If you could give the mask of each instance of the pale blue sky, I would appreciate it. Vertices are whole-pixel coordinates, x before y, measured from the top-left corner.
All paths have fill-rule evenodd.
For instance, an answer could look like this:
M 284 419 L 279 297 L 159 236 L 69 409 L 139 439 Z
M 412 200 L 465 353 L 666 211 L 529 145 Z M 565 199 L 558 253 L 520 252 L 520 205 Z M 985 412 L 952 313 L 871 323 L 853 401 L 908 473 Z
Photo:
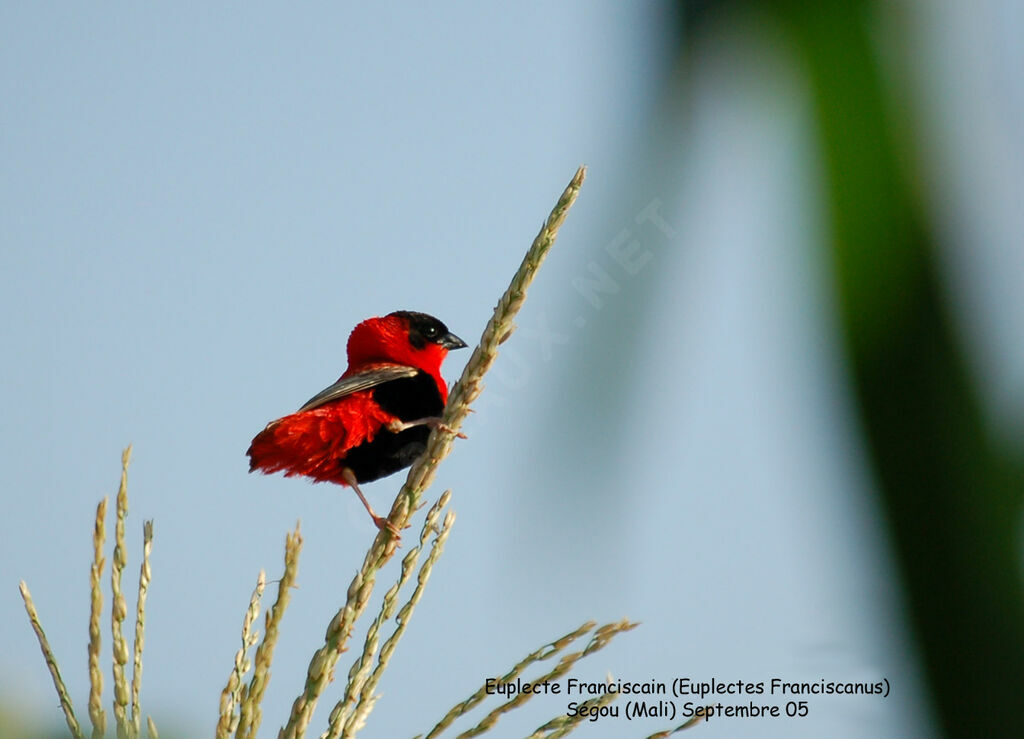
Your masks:
M 472 344 L 534 233 L 578 163 L 590 165 L 589 180 L 465 431 L 433 490 L 452 487 L 459 520 L 389 673 L 365 737 L 407 736 L 426 729 L 489 676 L 587 619 L 635 618 L 644 624 L 583 664 L 579 677 L 625 679 L 870 680 L 887 677 L 895 688 L 890 700 L 814 699 L 806 721 L 741 725 L 748 736 L 904 736 L 930 727 L 863 458 L 834 329 L 808 102 L 800 75 L 767 39 L 748 31 L 724 31 L 700 48 L 690 127 L 664 155 L 680 160 L 680 181 L 665 187 L 645 181 L 642 156 L 663 66 L 665 18 L 659 3 L 524 3 L 508 6 L 258 8 L 5 6 L 0 11 L 0 302 L 5 396 L 0 455 L 5 514 L 0 525 L 0 693 L 5 704 L 57 725 L 56 699 L 16 590 L 27 579 L 84 722 L 90 533 L 96 502 L 116 490 L 121 448 L 133 442 L 128 582 L 137 578 L 143 518 L 156 521 L 142 702 L 165 731 L 211 731 L 257 571 L 280 574 L 284 534 L 301 518 L 305 546 L 265 705 L 264 729 L 277 731 L 374 532 L 351 491 L 246 473 L 245 450 L 252 435 L 341 374 L 347 333 L 361 318 L 402 308 L 432 312 Z M 1021 326 L 1004 308 L 1020 276 L 1022 131 L 1021 79 L 1000 77 L 1016 47 L 996 42 L 1023 22 L 1006 1 L 965 22 L 951 7 L 925 15 L 913 38 L 931 112 L 931 199 L 948 239 L 952 278 L 975 353 L 995 416 L 1006 428 L 1020 422 L 1024 357 L 1006 346 Z M 574 357 L 616 353 L 595 327 L 637 324 L 616 423 L 591 423 L 604 403 Z M 506 719 L 498 737 L 525 734 L 566 707 L 552 697 Z M 608 251 L 625 230 L 647 256 L 636 270 L 624 269 Z M 617 286 L 595 306 L 577 286 L 596 264 Z M 671 722 L 587 726 L 587 737 L 642 736 Z M 403 476 L 366 486 L 375 507 L 386 510 Z M 318 733 L 342 687 L 340 678 L 321 702 L 313 723 Z M 971 93 L 994 79 L 1008 88 L 998 103 Z M 636 216 L 656 201 L 671 232 Z M 453 353 L 444 374 L 454 380 L 469 353 Z M 705 726 L 703 736 L 734 736 L 736 724 Z M 938 93 L 931 69 L 956 68 Z M 629 302 L 638 285 L 653 296 L 643 309 Z M 990 132 L 981 143 L 967 132 L 971 121 Z

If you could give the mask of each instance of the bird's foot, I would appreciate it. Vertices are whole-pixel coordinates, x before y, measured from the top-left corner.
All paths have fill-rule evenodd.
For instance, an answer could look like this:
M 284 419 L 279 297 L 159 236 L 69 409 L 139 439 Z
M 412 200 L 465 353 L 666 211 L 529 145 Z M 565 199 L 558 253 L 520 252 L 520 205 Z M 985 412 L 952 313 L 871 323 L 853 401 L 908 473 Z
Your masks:
M 428 417 L 406 422 L 397 419 L 387 424 L 388 430 L 397 433 L 416 426 L 420 426 L 424 425 L 433 428 L 438 428 L 451 434 L 461 439 L 469 438 L 463 433 L 443 423 L 441 419 L 437 417 Z
M 397 542 L 401 542 L 401 534 L 399 529 L 392 523 L 387 518 L 371 514 L 373 518 L 373 521 L 379 530 L 387 530 Z

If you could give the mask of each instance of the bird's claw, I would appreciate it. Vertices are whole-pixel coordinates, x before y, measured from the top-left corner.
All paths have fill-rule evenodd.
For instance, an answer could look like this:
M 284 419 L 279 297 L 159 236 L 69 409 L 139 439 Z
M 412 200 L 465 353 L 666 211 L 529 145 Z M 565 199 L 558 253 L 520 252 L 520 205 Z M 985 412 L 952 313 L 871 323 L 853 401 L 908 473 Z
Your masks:
M 449 426 L 441 422 L 437 422 L 436 427 L 449 433 L 458 438 L 463 439 L 468 439 L 468 436 L 462 432 L 452 428 Z
M 393 433 L 397 433 L 416 426 L 423 425 L 433 428 L 437 428 L 447 432 L 460 439 L 468 439 L 466 435 L 442 422 L 440 418 L 436 418 L 430 417 L 406 422 L 396 419 L 386 424 L 386 428 Z
M 373 516 L 373 522 L 379 530 L 387 530 L 395 540 L 400 542 L 401 538 L 400 530 L 388 519 L 380 516 Z

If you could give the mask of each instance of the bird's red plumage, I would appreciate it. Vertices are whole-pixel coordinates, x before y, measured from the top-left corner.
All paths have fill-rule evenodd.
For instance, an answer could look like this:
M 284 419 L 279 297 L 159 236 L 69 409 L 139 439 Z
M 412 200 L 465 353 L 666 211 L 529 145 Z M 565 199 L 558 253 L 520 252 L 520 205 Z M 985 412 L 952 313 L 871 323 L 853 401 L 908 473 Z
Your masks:
M 272 422 L 254 438 L 248 452 L 251 460 L 251 470 L 259 470 L 267 474 L 283 471 L 286 477 L 298 475 L 307 476 L 318 482 L 328 481 L 344 485 L 339 462 L 351 448 L 373 440 L 380 428 L 395 419 L 374 402 L 371 390 L 354 393 L 340 400 L 318 408 L 289 415 Z
M 353 329 L 347 344 L 347 350 L 349 365 L 342 377 L 350 376 L 380 363 L 390 363 L 410 366 L 425 371 L 433 377 L 444 403 L 447 399 L 447 386 L 440 372 L 440 367 L 448 352 L 445 348 L 434 343 L 428 343 L 421 348 L 414 348 L 409 341 L 409 327 L 401 318 L 392 315 L 381 318 L 372 318 L 362 322 Z
M 380 406 L 374 399 L 374 390 L 360 390 L 322 405 L 288 415 L 271 422 L 253 440 L 247 453 L 250 458 L 250 471 L 258 470 L 265 473 L 283 472 L 285 476 L 306 476 L 318 482 L 326 481 L 346 485 L 343 475 L 346 455 L 355 448 L 372 441 L 386 425 L 399 419 Z M 447 400 L 448 388 L 440 372 L 440 366 L 447 353 L 445 346 L 427 340 L 417 347 L 410 340 L 410 322 L 401 313 L 363 321 L 351 333 L 347 346 L 349 365 L 340 380 L 372 370 L 384 364 L 408 366 L 425 372 L 433 379 L 443 404 Z

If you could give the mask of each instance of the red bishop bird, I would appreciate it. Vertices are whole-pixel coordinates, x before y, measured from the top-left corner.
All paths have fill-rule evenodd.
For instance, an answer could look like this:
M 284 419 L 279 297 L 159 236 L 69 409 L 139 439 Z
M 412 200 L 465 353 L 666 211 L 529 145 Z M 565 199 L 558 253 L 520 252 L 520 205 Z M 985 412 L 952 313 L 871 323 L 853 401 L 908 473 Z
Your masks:
M 285 476 L 306 476 L 317 482 L 331 482 L 353 488 L 377 526 L 398 533 L 387 520 L 376 514 L 358 486 L 410 466 L 425 450 L 431 427 L 439 425 L 449 391 L 439 369 L 449 350 L 468 346 L 439 320 L 425 313 L 399 311 L 365 320 L 354 328 L 347 342 L 348 367 L 338 381 L 311 398 L 298 411 L 269 423 L 253 440 L 249 448 L 250 470 L 268 474 L 283 471 Z

